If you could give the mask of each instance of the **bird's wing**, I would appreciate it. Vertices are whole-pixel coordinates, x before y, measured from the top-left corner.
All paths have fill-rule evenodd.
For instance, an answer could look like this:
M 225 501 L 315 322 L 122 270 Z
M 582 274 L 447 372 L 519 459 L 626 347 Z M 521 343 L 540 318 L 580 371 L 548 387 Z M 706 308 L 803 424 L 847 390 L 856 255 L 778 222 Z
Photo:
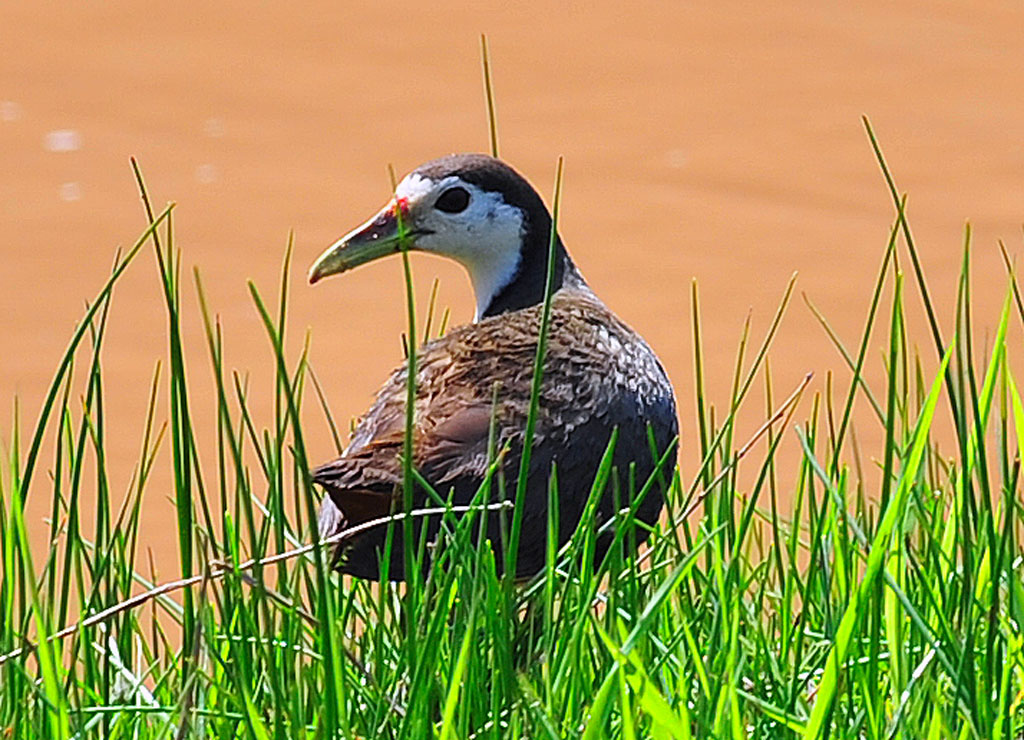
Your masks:
M 414 466 L 445 497 L 454 486 L 456 504 L 470 500 L 486 474 L 490 459 L 507 445 L 510 449 L 504 460 L 505 474 L 516 475 L 531 398 L 531 382 L 539 324 L 539 308 L 523 310 L 514 322 L 497 318 L 455 329 L 441 339 L 426 343 L 417 355 L 417 396 L 414 412 Z M 604 325 L 615 320 L 598 301 L 570 301 L 564 298 L 553 306 L 548 352 L 554 359 L 546 364 L 534 434 L 529 479 L 540 481 L 527 492 L 540 499 L 535 509 L 542 514 L 546 506 L 546 479 L 553 462 L 568 473 L 568 466 L 593 467 L 607 443 L 611 429 L 632 424 L 645 416 L 640 391 L 629 387 L 638 358 L 624 357 L 623 345 Z M 348 449 L 340 458 L 314 471 L 314 480 L 321 483 L 350 525 L 358 522 L 355 516 L 388 515 L 402 480 L 401 456 L 405 431 L 406 372 L 404 367 L 397 369 L 379 391 L 374 404 L 358 426 Z M 563 495 L 586 497 L 590 480 Z M 621 431 L 645 444 L 642 422 L 640 428 Z M 495 450 L 489 450 L 492 415 L 495 423 Z M 580 480 L 589 478 L 593 471 L 580 469 Z
M 481 477 L 485 472 L 492 415 L 492 401 L 485 383 L 467 383 L 461 373 L 461 363 L 450 342 L 443 348 L 426 347 L 419 358 L 418 387 L 413 435 L 413 457 L 416 468 L 427 480 L 446 487 L 462 476 Z M 323 487 L 342 514 L 342 526 L 350 526 L 389 514 L 403 478 L 401 457 L 405 436 L 405 370 L 399 367 L 382 387 L 374 404 L 357 427 L 351 443 L 342 456 L 313 470 L 313 480 Z
M 391 510 L 391 499 L 395 485 L 401 481 L 401 474 L 394 462 L 395 455 L 380 454 L 370 447 L 366 447 L 350 456 L 342 456 L 315 469 L 312 473 L 313 480 L 323 487 L 342 515 L 326 522 L 321 515 L 321 535 L 328 535 L 341 528 L 354 525 L 387 515 Z

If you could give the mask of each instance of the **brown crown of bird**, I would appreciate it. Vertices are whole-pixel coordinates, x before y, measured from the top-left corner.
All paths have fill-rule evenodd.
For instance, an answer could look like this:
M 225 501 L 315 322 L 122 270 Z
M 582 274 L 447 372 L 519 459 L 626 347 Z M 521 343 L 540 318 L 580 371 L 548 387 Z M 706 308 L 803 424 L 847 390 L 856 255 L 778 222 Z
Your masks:
M 540 572 L 547 558 L 549 521 L 557 521 L 557 544 L 564 545 L 577 529 L 614 432 L 612 469 L 587 526 L 597 528 L 595 559 L 603 557 L 623 521 L 632 527 L 619 541 L 631 548 L 644 541 L 663 508 L 664 486 L 674 464 L 678 425 L 673 388 L 659 360 L 648 344 L 592 292 L 553 229 L 551 214 L 531 184 L 504 162 L 482 154 L 460 154 L 429 161 L 404 177 L 383 209 L 329 247 L 309 269 L 310 283 L 404 249 L 435 253 L 458 261 L 468 273 L 476 299 L 476 318 L 417 348 L 411 459 L 418 479 L 411 488 L 413 510 L 437 506 L 435 495 L 457 507 L 521 495 L 521 527 L 514 568 L 518 579 Z M 403 363 L 385 381 L 341 456 L 312 470 L 312 480 L 325 491 L 318 522 L 322 538 L 401 512 L 406 505 L 403 458 L 406 430 L 407 364 Z M 337 569 L 362 578 L 405 580 L 404 524 L 391 520 L 342 539 L 332 558 Z M 552 260 L 548 333 L 525 486 L 518 486 L 551 254 Z M 510 507 L 475 514 L 474 528 L 485 527 L 501 573 L 511 529 Z M 438 541 L 443 531 L 440 516 L 412 516 L 413 543 Z M 552 477 L 556 482 L 557 517 L 548 517 Z

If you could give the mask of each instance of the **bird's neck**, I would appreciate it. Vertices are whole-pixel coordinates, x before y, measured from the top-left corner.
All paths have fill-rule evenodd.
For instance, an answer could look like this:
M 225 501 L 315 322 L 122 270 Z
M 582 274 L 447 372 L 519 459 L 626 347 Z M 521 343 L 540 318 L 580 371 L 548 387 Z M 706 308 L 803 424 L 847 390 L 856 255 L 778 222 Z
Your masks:
M 548 244 L 546 238 L 543 247 L 539 244 L 529 245 L 524 249 L 522 258 L 514 275 L 506 285 L 495 292 L 482 310 L 478 307 L 477 320 L 529 307 L 543 302 L 547 283 L 548 261 Z M 583 280 L 559 238 L 555 244 L 552 294 L 568 282 L 577 282 L 583 285 Z

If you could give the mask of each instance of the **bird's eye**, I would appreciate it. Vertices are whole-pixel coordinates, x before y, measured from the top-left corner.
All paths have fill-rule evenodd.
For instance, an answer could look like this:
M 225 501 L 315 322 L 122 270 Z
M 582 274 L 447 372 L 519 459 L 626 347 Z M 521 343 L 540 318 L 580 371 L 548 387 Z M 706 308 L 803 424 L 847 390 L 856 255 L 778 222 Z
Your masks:
M 467 190 L 461 187 L 452 187 L 443 192 L 434 204 L 435 208 L 444 212 L 454 214 L 465 210 L 469 203 L 470 195 Z

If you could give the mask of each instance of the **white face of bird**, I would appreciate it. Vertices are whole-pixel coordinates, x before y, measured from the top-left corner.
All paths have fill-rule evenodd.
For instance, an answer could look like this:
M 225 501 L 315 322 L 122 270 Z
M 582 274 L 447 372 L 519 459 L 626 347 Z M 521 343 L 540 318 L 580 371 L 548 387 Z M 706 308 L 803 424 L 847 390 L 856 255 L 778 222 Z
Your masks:
M 520 209 L 506 203 L 500 193 L 487 191 L 454 175 L 434 180 L 413 172 L 397 185 L 394 199 L 371 219 L 340 239 L 319 258 L 310 270 L 311 282 L 406 248 L 445 256 L 462 264 L 468 272 L 474 290 L 479 318 L 497 294 L 513 280 L 520 266 L 525 217 Z
M 501 289 L 511 282 L 520 264 L 524 226 L 522 211 L 506 203 L 500 193 L 484 191 L 456 176 L 447 177 L 437 182 L 414 174 L 406 177 L 395 190 L 399 201 L 405 200 L 411 228 L 422 232 L 416 239 L 414 248 L 454 259 L 465 267 L 470 277 L 476 298 L 478 318 Z

